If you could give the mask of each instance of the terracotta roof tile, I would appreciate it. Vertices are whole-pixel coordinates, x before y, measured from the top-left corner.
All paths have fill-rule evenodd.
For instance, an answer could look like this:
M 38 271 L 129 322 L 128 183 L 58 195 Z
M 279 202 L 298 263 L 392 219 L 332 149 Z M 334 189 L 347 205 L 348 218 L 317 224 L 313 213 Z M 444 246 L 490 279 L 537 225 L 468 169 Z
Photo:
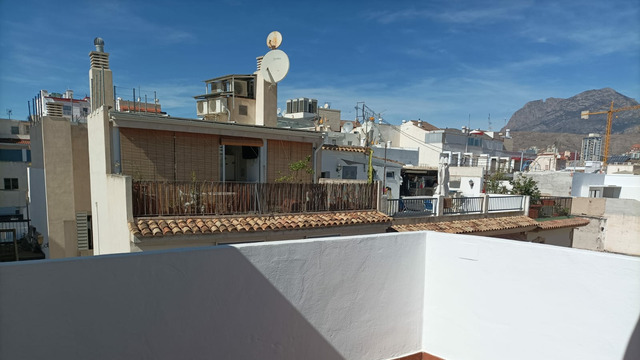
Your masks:
M 231 232 L 250 232 L 286 229 L 291 230 L 338 226 L 380 223 L 390 223 L 392 218 L 378 211 L 353 211 L 351 212 L 336 212 L 268 215 L 239 217 L 235 216 L 229 216 L 193 218 L 138 218 L 128 224 L 132 235 L 145 237 L 150 236 L 205 234 Z
M 439 128 L 425 121 L 412 120 L 410 121 L 414 124 L 413 125 L 427 131 L 432 131 L 439 130 Z
M 367 148 L 358 146 L 336 145 L 324 144 L 326 145 L 322 145 L 322 150 L 335 151 L 352 152 L 365 153 L 367 152 Z
M 440 232 L 460 234 L 493 231 L 513 229 L 524 228 L 536 226 L 538 222 L 526 216 L 512 216 L 510 217 L 486 218 L 467 220 L 449 221 L 445 221 L 429 223 L 422 223 L 402 225 L 395 225 L 391 227 L 398 232 L 414 231 L 422 231 L 427 230 Z
M 588 219 L 576 217 L 574 218 L 568 218 L 551 220 L 541 221 L 538 222 L 538 227 L 541 229 L 554 229 L 570 227 L 578 227 L 588 225 L 591 220 Z
M 395 225 L 391 227 L 398 232 L 415 231 L 423 231 L 427 230 L 432 231 L 461 234 L 468 233 L 476 233 L 523 228 L 522 229 L 534 226 L 542 230 L 584 226 L 589 223 L 589 219 L 579 218 L 571 218 L 541 221 L 537 221 L 526 216 L 513 216 L 509 217 L 487 218 L 467 220 L 451 221 L 444 221 L 429 223 L 422 223 L 403 225 Z

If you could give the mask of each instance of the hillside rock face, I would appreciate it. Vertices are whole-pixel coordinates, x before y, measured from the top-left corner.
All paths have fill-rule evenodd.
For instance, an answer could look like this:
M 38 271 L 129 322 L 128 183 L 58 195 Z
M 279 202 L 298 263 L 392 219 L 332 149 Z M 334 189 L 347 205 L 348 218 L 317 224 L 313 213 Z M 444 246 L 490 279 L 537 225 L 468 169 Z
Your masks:
M 588 111 L 592 112 L 608 110 L 613 99 L 614 109 L 638 105 L 637 101 L 621 94 L 610 88 L 603 89 L 586 91 L 567 99 L 554 98 L 532 101 L 514 113 L 504 129 L 510 129 L 514 131 L 541 132 L 570 133 L 579 134 L 595 133 L 606 134 L 606 128 L 607 114 L 591 115 L 588 120 L 580 119 L 581 111 Z M 612 123 L 612 133 L 633 133 L 640 134 L 640 109 L 629 111 L 623 111 L 615 113 Z

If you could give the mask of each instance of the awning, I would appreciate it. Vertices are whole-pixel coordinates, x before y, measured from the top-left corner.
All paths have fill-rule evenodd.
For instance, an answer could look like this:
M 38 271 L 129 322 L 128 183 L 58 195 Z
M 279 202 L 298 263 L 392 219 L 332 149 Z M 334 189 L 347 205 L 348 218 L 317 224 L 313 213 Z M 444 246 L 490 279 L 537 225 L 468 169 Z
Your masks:
M 263 140 L 258 138 L 236 137 L 222 137 L 220 141 L 220 145 L 240 146 L 244 146 L 263 147 Z

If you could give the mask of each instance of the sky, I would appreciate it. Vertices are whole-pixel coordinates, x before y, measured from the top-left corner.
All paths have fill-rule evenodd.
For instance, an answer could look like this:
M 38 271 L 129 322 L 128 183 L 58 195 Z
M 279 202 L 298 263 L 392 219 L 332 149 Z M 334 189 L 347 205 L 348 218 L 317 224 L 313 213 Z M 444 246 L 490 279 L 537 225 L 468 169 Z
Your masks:
M 627 96 L 640 100 L 640 2 L 627 0 L 507 1 L 273 1 L 103 1 L 0 1 L 0 117 L 27 119 L 29 101 L 42 89 L 60 93 L 72 88 L 76 99 L 89 94 L 89 52 L 94 50 L 93 38 L 102 37 L 110 57 L 117 97 L 132 98 L 132 88 L 151 99 L 155 91 L 164 111 L 172 116 L 196 118 L 196 103 L 193 96 L 205 93 L 204 80 L 231 74 L 250 74 L 256 70 L 256 58 L 267 53 L 266 36 L 275 29 L 284 36 L 280 49 L 288 54 L 291 66 L 287 77 L 278 84 L 278 107 L 285 108 L 287 98 L 309 97 L 340 111 L 343 120 L 355 119 L 355 106 L 362 101 L 389 123 L 398 124 L 403 120 L 420 119 L 442 128 L 467 126 L 496 130 L 504 126 L 513 113 L 530 101 L 549 98 L 567 98 L 587 90 L 610 87 Z

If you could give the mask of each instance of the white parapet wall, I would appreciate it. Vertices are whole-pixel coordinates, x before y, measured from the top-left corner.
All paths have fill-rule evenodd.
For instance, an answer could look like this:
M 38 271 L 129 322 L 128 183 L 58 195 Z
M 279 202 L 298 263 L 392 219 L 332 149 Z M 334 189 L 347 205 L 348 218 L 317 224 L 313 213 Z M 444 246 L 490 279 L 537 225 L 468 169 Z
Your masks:
M 635 326 L 636 341 L 640 333 L 637 323 L 640 312 L 640 258 L 495 239 L 438 233 L 417 232 L 158 251 L 23 263 L 0 264 L 0 359 L 28 358 L 152 359 L 392 359 L 422 351 L 447 359 L 618 359 L 638 357 L 629 343 Z
M 426 248 L 426 284 L 424 316 L 423 348 L 431 354 L 447 359 L 637 359 L 640 351 L 630 356 L 632 343 L 630 339 L 635 328 L 636 342 L 640 341 L 640 280 L 640 258 L 538 244 L 468 236 L 453 236 L 443 233 L 429 233 Z
M 35 358 L 140 359 L 381 359 L 395 358 L 420 350 L 422 326 L 422 298 L 424 291 L 424 233 L 413 233 L 298 241 L 113 255 L 67 260 L 0 266 L 0 335 L 0 359 Z

